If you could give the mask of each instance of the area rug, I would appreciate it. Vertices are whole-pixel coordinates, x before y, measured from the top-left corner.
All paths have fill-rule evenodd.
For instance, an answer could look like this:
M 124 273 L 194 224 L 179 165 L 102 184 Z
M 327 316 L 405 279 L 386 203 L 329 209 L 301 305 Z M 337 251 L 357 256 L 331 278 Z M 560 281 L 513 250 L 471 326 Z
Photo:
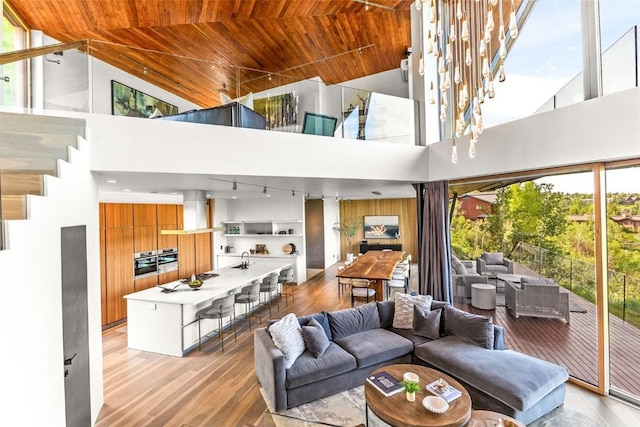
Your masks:
M 362 385 L 338 394 L 324 398 L 272 415 L 275 424 L 279 427 L 314 427 L 318 426 L 345 427 L 352 427 L 365 424 L 365 410 L 364 389 Z M 527 427 L 605 427 L 601 423 L 590 418 L 577 411 L 563 406 L 555 410 L 533 422 Z M 387 427 L 387 424 L 382 421 L 370 412 L 369 417 L 369 427 Z

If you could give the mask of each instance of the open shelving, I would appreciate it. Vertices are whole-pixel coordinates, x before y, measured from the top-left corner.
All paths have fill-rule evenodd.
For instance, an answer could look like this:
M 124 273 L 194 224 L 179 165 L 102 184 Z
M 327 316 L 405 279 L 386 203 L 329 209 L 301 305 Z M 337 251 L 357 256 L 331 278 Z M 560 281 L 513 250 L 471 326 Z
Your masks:
M 221 224 L 225 227 L 224 236 L 229 237 L 253 237 L 257 236 L 262 237 L 268 236 L 277 237 L 298 237 L 302 236 L 302 220 L 257 220 L 253 221 L 222 221 Z

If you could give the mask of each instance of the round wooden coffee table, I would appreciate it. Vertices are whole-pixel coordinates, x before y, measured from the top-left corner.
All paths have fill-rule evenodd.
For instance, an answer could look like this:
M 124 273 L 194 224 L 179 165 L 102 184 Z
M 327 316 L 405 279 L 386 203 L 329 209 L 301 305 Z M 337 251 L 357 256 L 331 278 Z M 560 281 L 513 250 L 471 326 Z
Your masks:
M 407 401 L 405 392 L 401 392 L 389 397 L 385 396 L 365 380 L 365 397 L 367 409 L 366 415 L 368 420 L 368 414 L 369 410 L 386 423 L 396 427 L 422 426 L 427 427 L 464 427 L 471 417 L 471 400 L 469 394 L 460 383 L 443 373 L 420 365 L 402 364 L 385 366 L 373 372 L 385 371 L 401 382 L 404 372 L 415 372 L 419 377 L 419 381 L 423 394 L 417 394 L 414 402 Z M 425 389 L 426 385 L 438 379 L 442 378 L 455 388 L 462 392 L 462 396 L 449 403 L 449 408 L 444 414 L 435 414 L 425 409 L 422 403 L 423 398 L 432 394 Z
M 499 426 L 498 422 L 501 417 L 505 421 L 511 422 L 513 427 L 526 427 L 525 425 L 513 418 L 506 415 L 491 411 L 485 410 L 473 410 L 472 414 L 467 427 L 476 427 Z M 506 422 L 504 425 L 507 426 Z

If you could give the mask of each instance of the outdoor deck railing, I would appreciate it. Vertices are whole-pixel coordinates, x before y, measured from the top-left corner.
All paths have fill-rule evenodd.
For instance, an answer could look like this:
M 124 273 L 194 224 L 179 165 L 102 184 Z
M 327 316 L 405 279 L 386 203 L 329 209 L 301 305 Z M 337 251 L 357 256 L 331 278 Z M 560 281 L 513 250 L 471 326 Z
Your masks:
M 524 242 L 519 242 L 510 255 L 510 259 L 528 267 L 543 276 L 555 279 L 561 286 L 595 304 L 596 300 L 596 287 L 595 264 L 579 260 Z M 635 326 L 640 328 L 640 278 L 614 271 L 608 269 L 609 303 L 609 309 L 610 313 Z

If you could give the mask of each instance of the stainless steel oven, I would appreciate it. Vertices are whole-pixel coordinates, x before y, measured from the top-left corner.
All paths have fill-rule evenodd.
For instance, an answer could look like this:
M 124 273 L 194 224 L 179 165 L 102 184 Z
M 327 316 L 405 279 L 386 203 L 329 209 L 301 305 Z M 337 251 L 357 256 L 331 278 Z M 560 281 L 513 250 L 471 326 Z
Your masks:
M 161 274 L 178 270 L 178 253 L 177 248 L 169 248 L 158 251 L 158 270 L 159 274 Z
M 155 251 L 147 251 L 147 252 L 134 253 L 134 279 L 156 275 L 158 274 L 158 258 Z

